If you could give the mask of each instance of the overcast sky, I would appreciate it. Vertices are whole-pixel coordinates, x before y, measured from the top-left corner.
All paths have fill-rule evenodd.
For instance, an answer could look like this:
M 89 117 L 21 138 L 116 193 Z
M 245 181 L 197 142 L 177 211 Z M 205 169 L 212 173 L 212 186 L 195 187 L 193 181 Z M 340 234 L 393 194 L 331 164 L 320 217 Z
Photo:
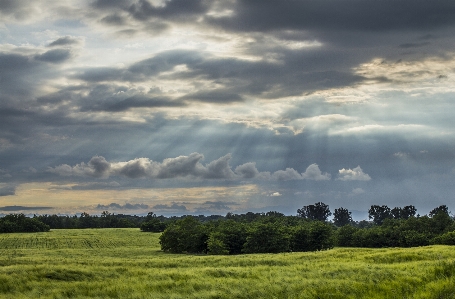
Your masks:
M 159 215 L 216 214 L 277 211 L 293 216 L 302 206 L 322 201 L 333 209 L 343 207 L 355 212 L 359 221 L 372 204 L 387 205 L 392 208 L 414 205 L 422 216 L 442 203 L 455 210 L 455 2 L 444 0 L 260 0 L 61 0 L 0 0 L 0 214 L 12 212 L 76 214 L 85 211 L 94 215 L 106 210 L 114 213 L 143 214 L 152 211 Z

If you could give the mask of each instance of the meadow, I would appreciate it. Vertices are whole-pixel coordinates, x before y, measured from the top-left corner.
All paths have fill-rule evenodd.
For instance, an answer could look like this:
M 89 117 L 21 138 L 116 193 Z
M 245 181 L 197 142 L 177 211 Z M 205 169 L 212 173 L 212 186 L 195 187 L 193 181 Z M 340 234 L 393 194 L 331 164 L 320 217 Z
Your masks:
M 434 246 L 411 248 L 389 248 L 383 249 L 337 248 L 326 251 L 295 253 L 257 254 L 226 256 L 172 254 L 160 252 L 159 233 L 144 233 L 137 229 L 83 229 L 63 230 L 42 233 L 0 234 L 0 298 L 300 298 L 455 298 L 455 248 L 448 246 Z

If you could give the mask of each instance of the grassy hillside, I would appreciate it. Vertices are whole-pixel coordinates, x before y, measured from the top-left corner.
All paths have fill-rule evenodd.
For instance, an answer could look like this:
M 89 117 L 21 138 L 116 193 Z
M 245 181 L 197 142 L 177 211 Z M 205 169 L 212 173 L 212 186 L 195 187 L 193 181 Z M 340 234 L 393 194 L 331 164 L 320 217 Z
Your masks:
M 455 248 L 447 246 L 437 246 L 403 249 L 349 249 L 337 248 L 329 251 L 302 253 L 259 254 L 231 256 L 182 255 L 166 254 L 159 251 L 158 234 L 144 233 L 136 229 L 91 229 L 87 230 L 56 230 L 46 233 L 20 234 L 0 234 L 0 298 L 344 298 L 455 298 Z

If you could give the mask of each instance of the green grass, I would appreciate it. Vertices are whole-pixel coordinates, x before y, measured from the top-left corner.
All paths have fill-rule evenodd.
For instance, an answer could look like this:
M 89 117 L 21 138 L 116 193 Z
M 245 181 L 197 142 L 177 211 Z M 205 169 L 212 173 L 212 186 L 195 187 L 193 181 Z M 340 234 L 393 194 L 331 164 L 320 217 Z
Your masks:
M 143 233 L 136 229 L 90 229 L 86 230 L 56 230 L 46 233 L 20 234 L 0 234 L 0 298 L 344 298 L 455 298 L 455 248 L 448 246 L 435 246 L 415 248 L 367 249 L 336 248 L 328 251 L 304 253 L 259 254 L 228 256 L 170 254 L 161 253 L 158 241 L 159 234 Z

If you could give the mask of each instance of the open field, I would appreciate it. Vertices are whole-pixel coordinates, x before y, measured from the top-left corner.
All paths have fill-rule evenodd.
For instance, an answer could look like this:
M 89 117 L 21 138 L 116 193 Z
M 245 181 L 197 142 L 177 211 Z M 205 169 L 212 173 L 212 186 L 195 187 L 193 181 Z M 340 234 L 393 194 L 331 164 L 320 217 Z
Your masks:
M 160 253 L 158 234 L 144 233 L 136 229 L 89 229 L 85 230 L 54 230 L 48 233 L 20 234 L 0 234 L 0 298 L 344 298 L 455 298 L 455 248 L 447 246 L 435 246 L 406 249 L 352 249 L 338 248 L 328 251 L 304 253 L 260 254 L 232 256 L 182 255 Z

